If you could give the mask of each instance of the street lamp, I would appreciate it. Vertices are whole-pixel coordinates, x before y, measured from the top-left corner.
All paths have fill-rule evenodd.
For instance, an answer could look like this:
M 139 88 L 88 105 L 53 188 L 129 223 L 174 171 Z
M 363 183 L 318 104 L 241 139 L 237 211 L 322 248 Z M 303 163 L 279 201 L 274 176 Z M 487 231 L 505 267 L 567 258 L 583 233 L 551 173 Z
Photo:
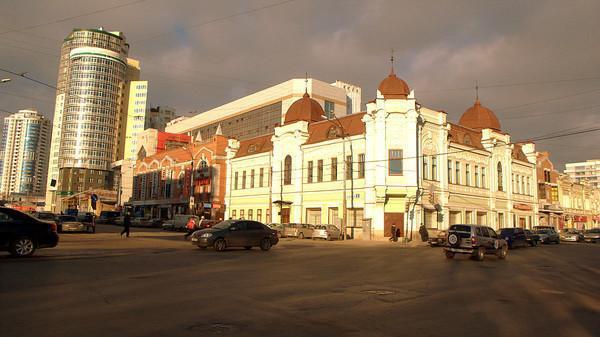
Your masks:
M 350 180 L 351 202 L 351 209 L 353 213 L 353 223 L 351 229 L 351 234 L 353 239 L 354 235 L 354 230 L 356 227 L 356 213 L 354 207 L 354 192 L 353 169 L 353 158 L 354 160 L 352 141 L 349 142 L 350 156 L 351 158 L 348 164 L 345 150 L 346 146 L 347 136 L 349 136 L 338 117 L 333 112 L 333 119 L 329 118 L 326 116 L 320 116 L 326 119 L 334 125 L 340 128 L 342 132 L 341 136 L 343 140 L 343 157 L 344 161 L 343 180 L 343 202 L 342 206 L 343 210 L 343 222 L 342 226 L 343 240 L 347 239 L 346 238 L 347 220 L 347 209 L 346 205 L 347 201 L 347 189 L 346 182 L 348 173 L 346 168 L 350 167 Z M 337 131 L 336 134 L 337 137 Z

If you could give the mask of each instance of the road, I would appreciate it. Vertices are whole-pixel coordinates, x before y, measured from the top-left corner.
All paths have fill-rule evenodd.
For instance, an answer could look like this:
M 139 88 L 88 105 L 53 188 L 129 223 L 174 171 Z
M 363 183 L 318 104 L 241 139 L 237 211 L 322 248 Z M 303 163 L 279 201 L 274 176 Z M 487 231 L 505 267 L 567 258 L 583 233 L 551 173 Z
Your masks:
M 410 247 L 388 242 L 314 242 L 310 240 L 283 240 L 269 252 L 234 250 L 219 253 L 209 250 L 201 251 L 182 239 L 182 234 L 134 229 L 131 239 L 120 238 L 116 227 L 102 226 L 96 234 L 63 234 L 58 248 L 37 251 L 34 257 L 19 260 L 0 254 L 0 337 L 39 336 L 412 336 L 598 336 L 600 332 L 600 244 L 563 244 L 513 250 L 505 261 L 489 256 L 481 263 L 462 256 L 449 261 L 445 259 L 440 248 Z

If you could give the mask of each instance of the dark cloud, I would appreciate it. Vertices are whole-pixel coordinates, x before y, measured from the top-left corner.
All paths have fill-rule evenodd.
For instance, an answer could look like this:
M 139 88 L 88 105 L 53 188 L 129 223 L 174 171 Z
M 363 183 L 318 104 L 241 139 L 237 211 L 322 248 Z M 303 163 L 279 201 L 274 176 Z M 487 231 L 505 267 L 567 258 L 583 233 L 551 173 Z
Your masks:
M 191 111 L 202 111 L 307 72 L 313 77 L 329 81 L 338 79 L 354 83 L 363 87 L 363 102 L 373 97 L 378 84 L 388 73 L 390 49 L 395 49 L 397 74 L 406 80 L 424 105 L 448 111 L 450 121 L 457 121 L 463 111 L 474 102 L 474 81 L 479 80 L 481 101 L 497 113 L 503 128 L 519 140 L 563 130 L 598 126 L 600 105 L 600 46 L 594 36 L 600 29 L 600 3 L 595 1 L 421 1 L 299 0 L 243 15 L 234 15 L 273 4 L 278 0 L 246 1 L 171 1 L 149 0 L 121 9 L 88 16 L 23 32 L 0 35 L 0 65 L 15 71 L 28 71 L 32 77 L 55 84 L 60 44 L 72 28 L 103 26 L 107 29 L 124 31 L 131 45 L 131 56 L 142 61 L 142 76 L 150 81 L 150 104 L 174 106 L 181 114 Z M 6 0 L 0 6 L 0 31 L 33 25 L 121 4 L 128 1 L 28 1 Z M 34 106 L 51 117 L 53 111 L 53 91 L 26 81 L 16 79 L 8 85 L 0 85 L 0 109 L 13 110 Z M 539 142 L 538 149 L 551 151 L 556 165 L 600 156 L 600 150 L 594 145 L 600 141 L 600 132 Z M 572 81 L 552 82 L 563 79 L 580 79 Z M 17 94 L 23 97 L 10 96 L 4 92 Z

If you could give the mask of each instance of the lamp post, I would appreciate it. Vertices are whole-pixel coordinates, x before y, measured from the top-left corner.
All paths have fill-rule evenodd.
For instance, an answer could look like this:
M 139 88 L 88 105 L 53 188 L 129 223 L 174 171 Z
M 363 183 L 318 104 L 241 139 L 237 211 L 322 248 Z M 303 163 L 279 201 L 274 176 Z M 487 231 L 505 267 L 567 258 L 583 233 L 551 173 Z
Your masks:
M 194 213 L 192 209 L 194 202 L 194 161 L 195 157 L 191 149 L 192 148 L 186 147 L 188 146 L 183 146 L 183 150 L 184 148 L 190 155 L 191 160 L 190 167 L 191 167 L 190 174 L 190 180 L 189 184 L 190 188 L 190 193 L 189 206 L 188 204 L 189 209 L 189 213 L 194 216 Z
M 346 182 L 348 173 L 346 168 L 350 167 L 350 181 L 351 203 L 350 208 L 353 213 L 353 223 L 351 229 L 351 236 L 354 237 L 354 230 L 356 227 L 356 215 L 354 207 L 354 195 L 353 158 L 354 160 L 353 152 L 352 141 L 349 141 L 350 161 L 347 160 L 345 151 L 348 133 L 346 131 L 338 117 L 333 113 L 333 119 L 322 116 L 336 126 L 339 127 L 342 132 L 343 146 L 343 158 L 344 162 L 343 179 L 343 201 L 342 205 L 343 213 L 343 222 L 342 226 L 343 240 L 346 240 L 346 230 L 348 225 L 347 220 L 347 187 Z

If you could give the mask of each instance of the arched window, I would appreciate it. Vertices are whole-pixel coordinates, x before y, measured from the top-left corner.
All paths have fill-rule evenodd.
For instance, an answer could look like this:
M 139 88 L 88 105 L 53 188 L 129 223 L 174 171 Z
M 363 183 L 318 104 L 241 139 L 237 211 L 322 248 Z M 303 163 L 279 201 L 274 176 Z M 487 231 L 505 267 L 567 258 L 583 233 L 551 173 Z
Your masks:
M 284 164 L 284 185 L 289 185 L 291 184 L 292 166 L 292 159 L 290 155 L 288 155 L 285 157 Z
M 503 179 L 502 164 L 499 162 L 498 161 L 497 168 L 498 191 L 503 191 Z

